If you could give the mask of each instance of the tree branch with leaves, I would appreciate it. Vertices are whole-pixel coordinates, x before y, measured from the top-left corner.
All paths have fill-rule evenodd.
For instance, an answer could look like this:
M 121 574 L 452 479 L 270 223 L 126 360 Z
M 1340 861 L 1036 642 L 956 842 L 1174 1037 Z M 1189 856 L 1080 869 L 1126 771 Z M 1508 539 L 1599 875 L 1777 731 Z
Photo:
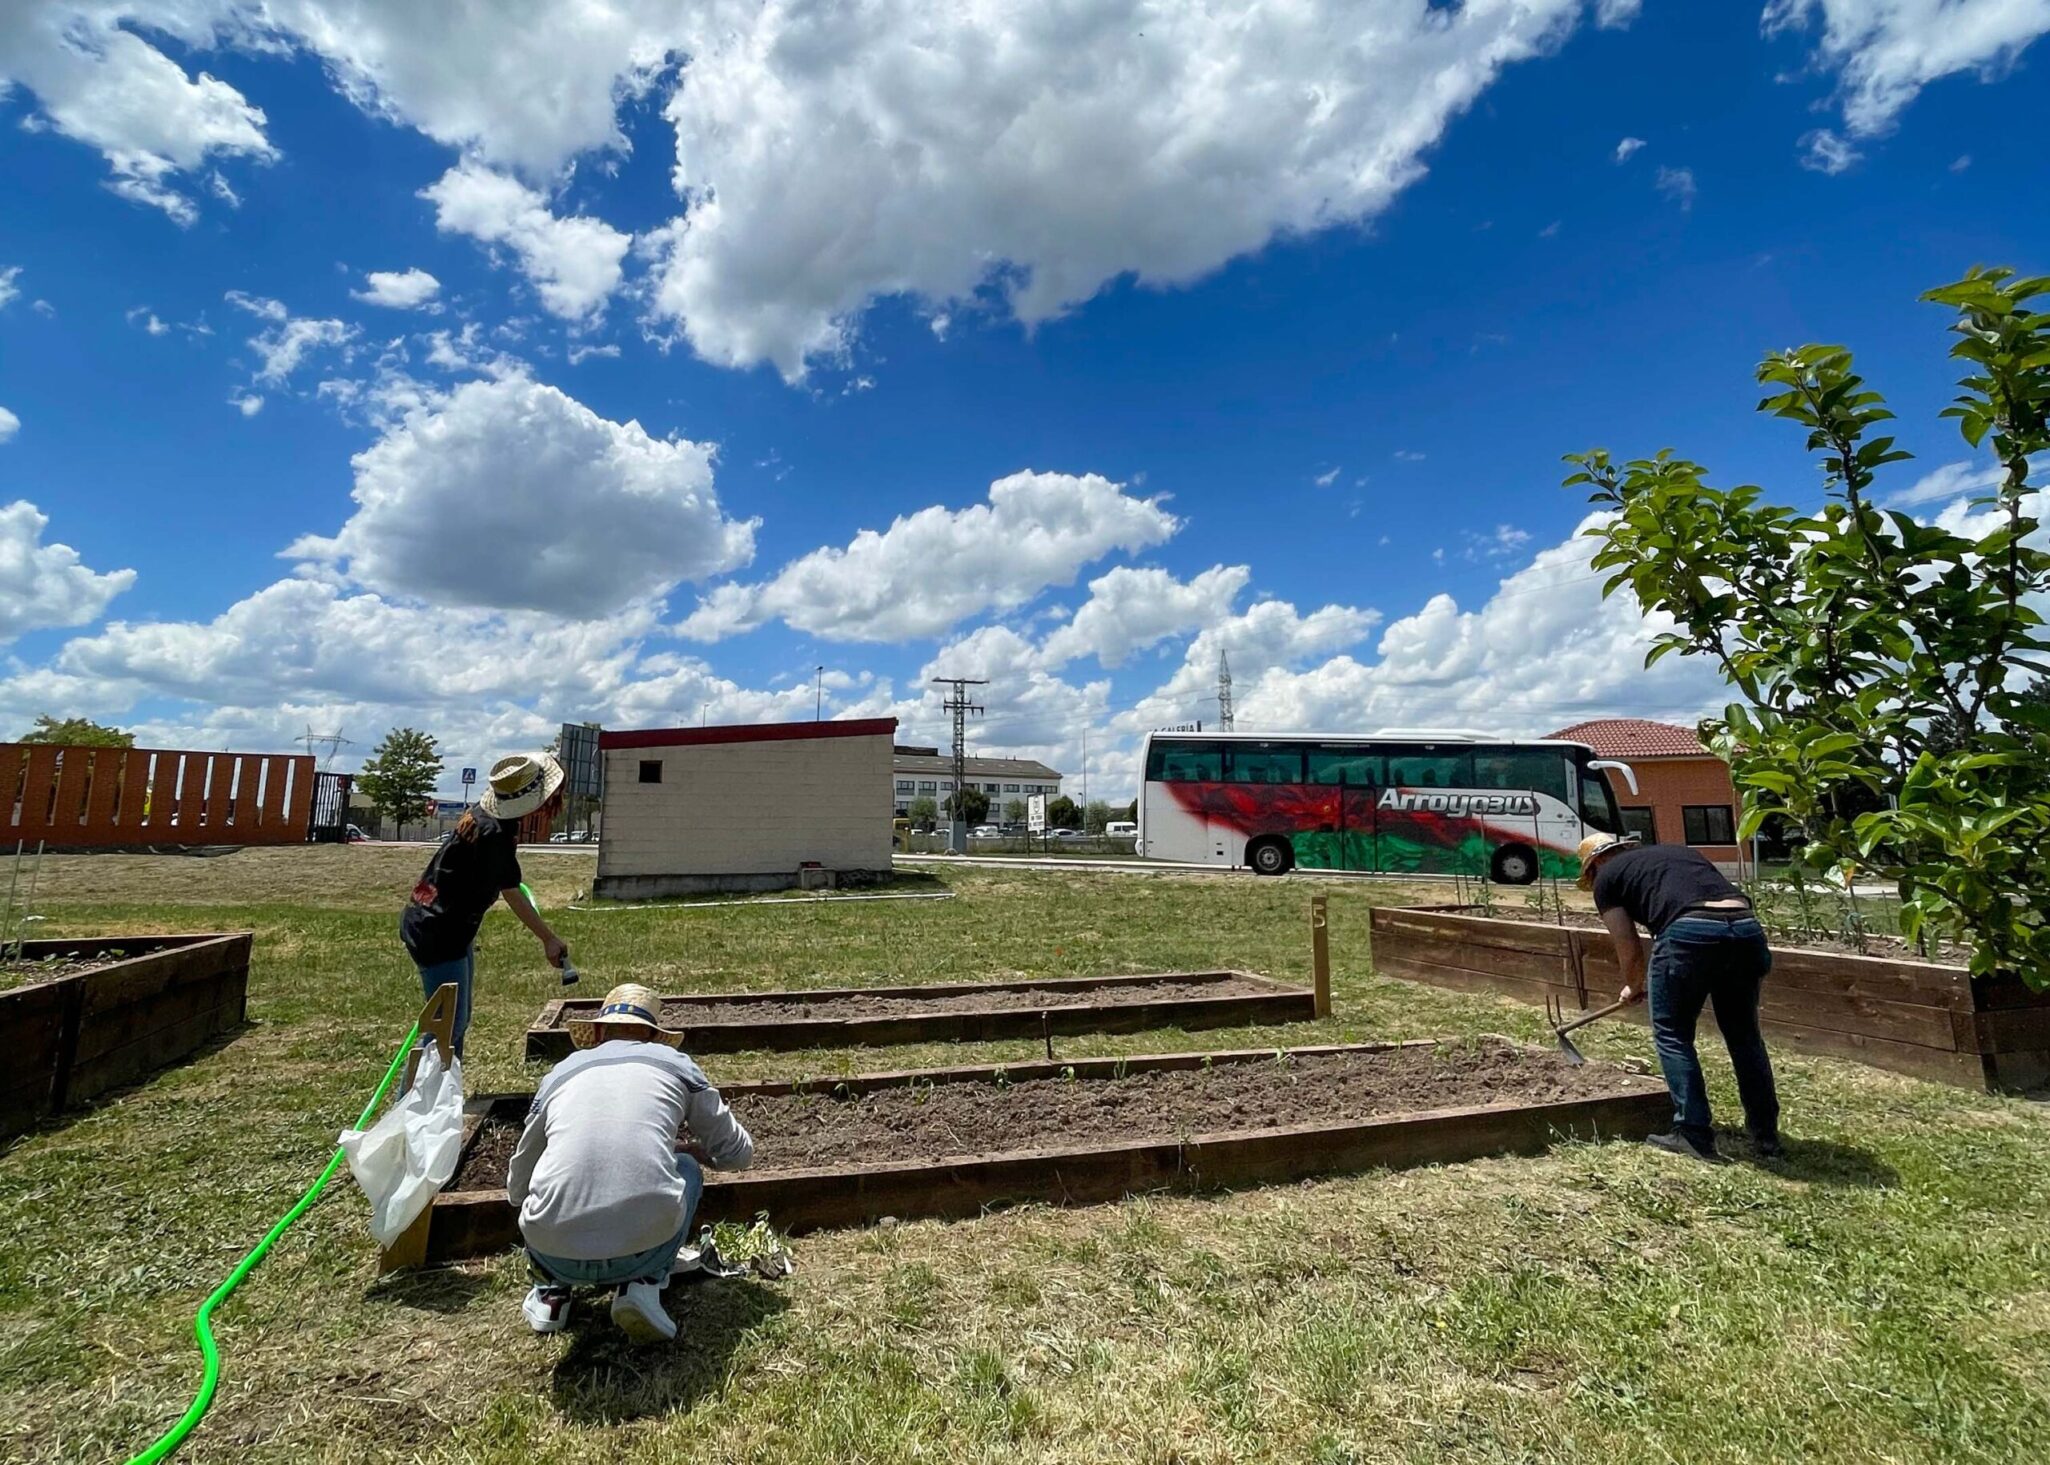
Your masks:
M 1569 485 L 1584 485 L 1607 515 L 1587 532 L 1599 542 L 1591 566 L 1611 571 L 1603 595 L 1629 589 L 1644 610 L 1675 623 L 1655 638 L 1646 664 L 1675 653 L 1713 659 L 1739 697 L 1704 731 L 1728 760 L 1747 804 L 1740 839 L 1778 815 L 1808 836 L 1802 857 L 1815 866 L 1894 882 L 1910 936 L 1932 925 L 1970 941 L 1974 972 L 2011 971 L 2050 987 L 2050 931 L 2039 895 L 2050 834 L 2050 700 L 2040 690 L 2050 659 L 2043 609 L 2050 604 L 2050 553 L 2043 545 L 2030 460 L 2050 448 L 2050 316 L 2030 304 L 2050 293 L 2050 278 L 2019 278 L 2009 269 L 1978 269 L 1923 298 L 1955 311 L 1953 356 L 1969 365 L 1950 409 L 1967 444 L 1999 460 L 1998 482 L 1959 531 L 1878 506 L 1873 496 L 1882 470 L 1910 456 L 1874 429 L 1894 416 L 1841 345 L 1809 345 L 1767 356 L 1756 375 L 1768 392 L 1758 410 L 1806 428 L 1808 450 L 1820 458 L 1825 502 L 1811 514 L 1770 502 L 1756 484 L 1717 490 L 1702 467 L 1669 452 L 1618 464 L 1602 449 L 1569 456 Z

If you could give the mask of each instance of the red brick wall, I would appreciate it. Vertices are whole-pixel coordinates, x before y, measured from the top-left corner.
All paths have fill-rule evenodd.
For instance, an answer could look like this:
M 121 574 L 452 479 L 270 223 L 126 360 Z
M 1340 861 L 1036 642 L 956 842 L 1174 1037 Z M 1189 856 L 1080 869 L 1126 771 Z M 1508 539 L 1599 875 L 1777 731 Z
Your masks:
M 1733 826 L 1743 815 L 1726 764 L 1711 755 L 1691 758 L 1637 759 L 1630 761 L 1640 789 L 1634 797 L 1619 777 L 1611 781 L 1623 807 L 1652 809 L 1657 840 L 1662 843 L 1685 844 L 1684 805 L 1725 805 L 1731 809 Z M 1734 864 L 1740 853 L 1735 845 L 1701 845 L 1701 852 L 1718 863 Z

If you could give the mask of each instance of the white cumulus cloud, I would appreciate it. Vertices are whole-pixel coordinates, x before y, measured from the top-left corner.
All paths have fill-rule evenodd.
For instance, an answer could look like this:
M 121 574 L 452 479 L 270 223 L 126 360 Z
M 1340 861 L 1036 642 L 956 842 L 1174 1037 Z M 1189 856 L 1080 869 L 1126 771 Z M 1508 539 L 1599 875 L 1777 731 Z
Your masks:
M 233 155 L 267 162 L 276 154 L 265 133 L 265 115 L 234 87 L 205 72 L 192 76 L 131 25 L 145 27 L 198 50 L 212 47 L 229 8 L 221 4 L 155 0 L 89 4 L 79 0 L 19 0 L 0 9 L 0 92 L 10 80 L 23 86 L 36 99 L 29 125 L 55 132 L 98 150 L 110 168 L 108 187 L 123 198 L 158 209 L 183 226 L 196 220 L 199 207 L 182 188 L 180 175 Z
M 936 505 L 896 519 L 885 531 L 863 530 L 844 548 L 823 547 L 790 563 L 768 582 L 720 586 L 677 629 L 687 637 L 710 642 L 776 620 L 826 639 L 864 641 L 896 641 L 937 635 L 972 615 L 1021 606 L 1050 586 L 1071 584 L 1082 567 L 1116 550 L 1138 552 L 1166 541 L 1180 525 L 1157 499 L 1138 499 L 1101 476 L 1026 471 L 992 482 L 987 503 L 954 511 Z
M 512 177 L 466 159 L 420 195 L 436 205 L 438 228 L 509 249 L 546 309 L 566 321 L 582 322 L 597 316 L 622 280 L 622 261 L 632 240 L 602 221 L 584 216 L 560 217 L 550 212 L 545 197 Z
M 1051 9 L 1022 0 L 937 7 L 911 0 L 881 0 L 857 9 L 770 3 L 727 11 L 699 37 L 666 112 L 677 133 L 676 185 L 689 210 L 653 241 L 661 251 L 653 303 L 707 360 L 736 366 L 771 361 L 789 378 L 803 375 L 806 359 L 844 353 L 864 307 L 879 296 L 915 294 L 937 318 L 954 303 L 1002 306 L 1028 324 L 1052 318 L 1123 274 L 1160 287 L 1190 282 L 1278 236 L 1371 219 L 1424 171 L 1423 155 L 1507 66 L 1555 48 L 1586 9 L 1576 0 L 1474 0 L 1448 7 L 1411 0 L 1248 7 L 1096 0 Z
M 21 273 L 21 267 L 14 266 L 0 269 L 0 308 L 4 308 L 9 303 L 19 294 L 19 287 L 16 283 Z
M 1619 164 L 1626 161 L 1637 152 L 1647 145 L 1645 140 L 1632 136 L 1626 136 L 1619 141 L 1614 152 L 1614 161 Z
M 1249 566 L 1214 566 L 1183 583 L 1162 569 L 1119 566 L 1089 583 L 1090 598 L 1047 638 L 1041 655 L 1046 665 L 1056 667 L 1083 655 L 1093 656 L 1103 667 L 1119 667 L 1135 653 L 1170 637 L 1224 619 L 1252 576 Z
M 1885 133 L 1926 84 L 1967 71 L 1991 78 L 2002 74 L 2034 40 L 2050 30 L 2050 0 L 1770 0 L 1763 13 L 1767 34 L 1808 28 L 1821 21 L 1816 60 L 1838 74 L 1843 119 L 1852 137 L 1870 137 Z
M 365 288 L 352 292 L 352 298 L 371 304 L 394 309 L 414 309 L 431 303 L 440 294 L 441 284 L 434 275 L 416 267 L 401 271 L 372 271 L 365 276 Z
M 294 317 L 282 302 L 232 289 L 225 294 L 227 301 L 266 323 L 265 328 L 250 338 L 248 345 L 258 358 L 254 381 L 269 387 L 282 386 L 312 354 L 330 349 L 348 347 L 359 335 L 356 327 L 338 319 Z
M 751 559 L 754 525 L 725 518 L 713 488 L 713 449 L 687 440 L 653 438 L 636 422 L 612 422 L 553 387 L 518 375 L 466 383 L 407 412 L 355 459 L 354 513 L 333 538 L 307 537 L 285 551 L 290 556 L 344 567 L 349 579 L 376 590 L 454 605 L 543 612 L 577 619 L 607 616 L 678 583 L 732 570 Z
M 44 544 L 41 539 L 49 518 L 29 501 L 18 500 L 0 509 L 0 642 L 9 641 L 31 630 L 78 626 L 97 620 L 109 602 L 134 584 L 136 571 L 126 569 L 102 573 L 87 568 L 74 548 L 60 543 Z M 12 416 L 0 410 L 0 420 Z

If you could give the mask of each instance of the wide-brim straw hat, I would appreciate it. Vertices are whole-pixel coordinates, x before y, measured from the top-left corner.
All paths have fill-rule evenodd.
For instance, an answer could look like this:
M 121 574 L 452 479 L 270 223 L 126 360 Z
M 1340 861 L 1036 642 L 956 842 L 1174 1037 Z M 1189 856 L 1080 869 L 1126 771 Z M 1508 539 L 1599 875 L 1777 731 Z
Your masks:
M 1582 840 L 1576 852 L 1581 866 L 1577 884 L 1583 890 L 1591 889 L 1599 860 L 1606 856 L 1637 845 L 1639 841 L 1636 835 L 1596 834 Z
M 478 802 L 480 809 L 496 818 L 513 819 L 530 814 L 548 802 L 563 785 L 567 775 L 560 764 L 552 755 L 544 753 L 537 756 L 515 755 L 499 760 L 490 769 L 486 789 Z
M 629 983 L 617 986 L 607 993 L 596 1016 L 588 1019 L 573 1019 L 567 1024 L 572 1043 L 577 1049 L 587 1049 L 597 1045 L 609 1032 L 624 1028 L 642 1030 L 647 1038 L 673 1048 L 680 1046 L 684 1034 L 679 1030 L 665 1029 L 660 1024 L 662 1001 L 659 995 L 643 985 Z

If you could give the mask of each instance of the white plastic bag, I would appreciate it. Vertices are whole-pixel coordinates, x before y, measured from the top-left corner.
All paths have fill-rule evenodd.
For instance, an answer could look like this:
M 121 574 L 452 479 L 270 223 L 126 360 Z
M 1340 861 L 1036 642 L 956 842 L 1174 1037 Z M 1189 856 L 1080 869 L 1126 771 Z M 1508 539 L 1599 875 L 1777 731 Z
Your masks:
M 463 1115 L 462 1073 L 459 1057 L 444 1069 L 437 1046 L 430 1041 L 423 1049 L 412 1088 L 367 1130 L 346 1130 L 338 1137 L 355 1179 L 371 1204 L 370 1231 L 381 1246 L 388 1246 L 404 1233 L 453 1175 L 459 1158 Z

